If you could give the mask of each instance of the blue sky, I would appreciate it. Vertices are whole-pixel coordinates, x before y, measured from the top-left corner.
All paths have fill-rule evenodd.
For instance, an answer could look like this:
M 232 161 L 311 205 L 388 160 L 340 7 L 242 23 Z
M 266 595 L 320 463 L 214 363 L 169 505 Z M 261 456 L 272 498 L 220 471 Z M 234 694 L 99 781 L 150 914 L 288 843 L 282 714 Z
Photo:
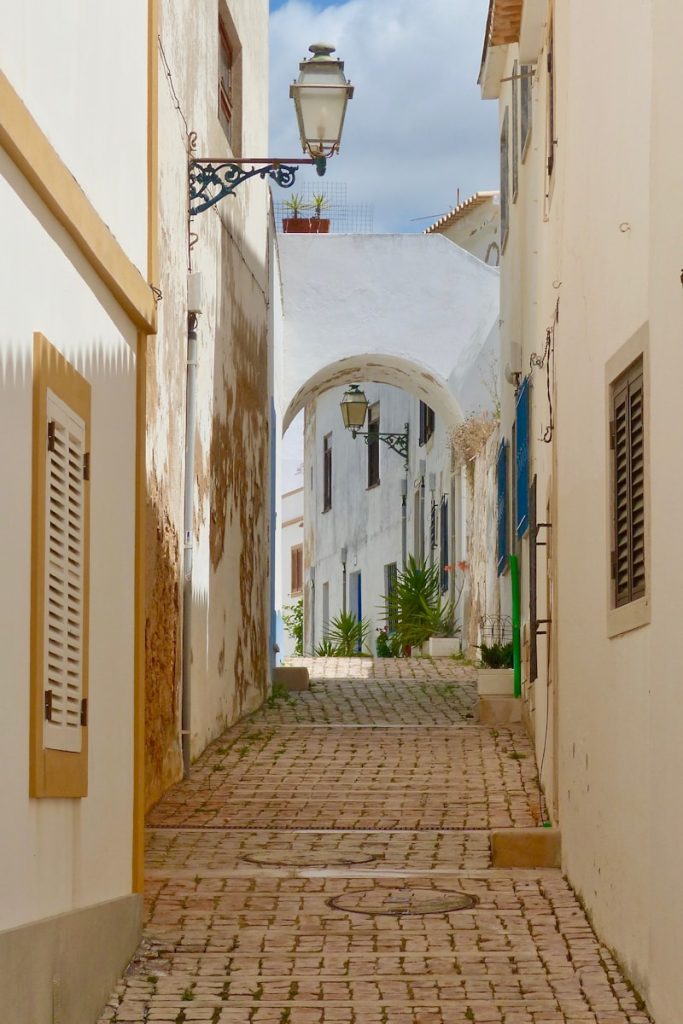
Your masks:
M 477 80 L 489 0 L 347 0 L 335 3 L 323 0 L 271 0 L 270 79 L 271 153 L 299 153 L 296 125 L 288 88 L 311 41 L 333 42 L 357 91 L 349 105 L 341 151 L 328 165 L 328 179 L 346 183 L 348 202 L 373 204 L 375 231 L 420 231 L 429 224 L 428 216 L 442 214 L 455 205 L 458 188 L 463 199 L 477 190 L 498 187 L 498 135 L 496 103 L 481 100 Z M 301 169 L 301 181 L 309 171 Z

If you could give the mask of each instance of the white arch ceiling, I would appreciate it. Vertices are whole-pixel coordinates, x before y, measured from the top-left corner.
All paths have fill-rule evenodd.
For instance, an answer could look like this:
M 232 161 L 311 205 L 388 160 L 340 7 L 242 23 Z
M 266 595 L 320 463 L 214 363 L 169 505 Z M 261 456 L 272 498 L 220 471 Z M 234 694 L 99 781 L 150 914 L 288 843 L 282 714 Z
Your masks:
M 276 384 L 285 431 L 303 405 L 330 387 L 367 380 L 396 385 L 420 397 L 451 423 L 475 409 L 490 407 L 492 401 L 487 385 L 496 356 L 499 298 L 498 273 L 444 237 L 433 235 L 278 235 L 283 307 L 283 336 Z

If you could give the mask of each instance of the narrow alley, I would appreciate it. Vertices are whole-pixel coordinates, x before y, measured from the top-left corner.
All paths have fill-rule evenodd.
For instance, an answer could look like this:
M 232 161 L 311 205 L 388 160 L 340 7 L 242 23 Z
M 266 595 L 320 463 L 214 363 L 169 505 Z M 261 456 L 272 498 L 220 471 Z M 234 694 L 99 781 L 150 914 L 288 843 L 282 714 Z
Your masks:
M 309 661 L 312 691 L 275 699 L 213 743 L 193 767 L 191 777 L 173 788 L 151 812 L 147 825 L 145 933 L 141 947 L 102 1015 L 102 1023 L 325 1024 L 643 1024 L 650 1020 L 607 949 L 596 938 L 577 899 L 558 870 L 504 870 L 491 868 L 490 829 L 536 826 L 545 818 L 530 741 L 522 725 L 494 729 L 477 724 L 475 673 L 453 661 L 344 659 Z

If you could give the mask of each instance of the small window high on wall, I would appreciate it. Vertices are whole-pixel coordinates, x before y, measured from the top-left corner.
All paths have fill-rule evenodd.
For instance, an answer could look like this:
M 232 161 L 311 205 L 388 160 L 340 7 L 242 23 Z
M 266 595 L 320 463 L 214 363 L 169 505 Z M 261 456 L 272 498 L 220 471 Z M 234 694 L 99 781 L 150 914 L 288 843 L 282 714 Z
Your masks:
M 610 436 L 612 463 L 612 561 L 613 607 L 620 607 L 645 596 L 647 579 L 646 567 L 645 433 L 643 373 L 643 361 L 641 357 L 611 385 L 612 402 Z
M 380 426 L 380 411 L 379 402 L 369 408 L 368 419 L 367 456 L 367 487 L 377 486 L 380 482 L 379 450 L 380 446 L 379 436 Z
M 291 595 L 298 595 L 302 593 L 303 589 L 303 545 L 299 544 L 291 547 Z
M 426 444 L 434 433 L 435 425 L 435 412 L 424 402 L 420 400 L 419 409 L 419 445 L 422 446 Z

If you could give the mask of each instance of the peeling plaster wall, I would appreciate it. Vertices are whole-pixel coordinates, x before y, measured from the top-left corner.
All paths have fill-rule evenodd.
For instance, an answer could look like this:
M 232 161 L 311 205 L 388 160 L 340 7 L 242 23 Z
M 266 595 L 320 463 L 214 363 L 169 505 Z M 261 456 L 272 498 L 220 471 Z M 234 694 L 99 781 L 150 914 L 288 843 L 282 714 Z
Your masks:
M 472 656 L 479 657 L 478 648 L 482 641 L 480 625 L 483 618 L 511 615 L 511 602 L 509 576 L 498 578 L 496 563 L 497 524 L 496 485 L 496 464 L 499 439 L 496 429 L 477 458 L 462 468 L 461 478 L 468 495 L 467 535 L 469 572 L 466 598 L 467 608 L 466 644 Z
M 236 108 L 241 108 L 241 153 L 266 152 L 268 7 L 264 0 L 200 0 L 190 8 L 179 0 L 165 0 L 160 10 L 159 93 L 159 209 L 158 239 L 160 274 L 159 332 L 150 354 L 148 378 L 147 797 L 148 807 L 183 773 L 180 743 L 184 449 L 188 269 L 203 274 L 204 308 L 198 322 L 197 413 L 195 455 L 193 550 L 191 757 L 195 758 L 220 731 L 261 702 L 267 686 L 269 615 L 269 361 L 267 240 L 268 232 L 268 191 L 263 181 L 247 182 L 234 196 L 187 222 L 188 132 L 196 132 L 196 156 L 229 155 L 229 147 L 218 117 L 218 12 L 232 22 L 237 37 Z

